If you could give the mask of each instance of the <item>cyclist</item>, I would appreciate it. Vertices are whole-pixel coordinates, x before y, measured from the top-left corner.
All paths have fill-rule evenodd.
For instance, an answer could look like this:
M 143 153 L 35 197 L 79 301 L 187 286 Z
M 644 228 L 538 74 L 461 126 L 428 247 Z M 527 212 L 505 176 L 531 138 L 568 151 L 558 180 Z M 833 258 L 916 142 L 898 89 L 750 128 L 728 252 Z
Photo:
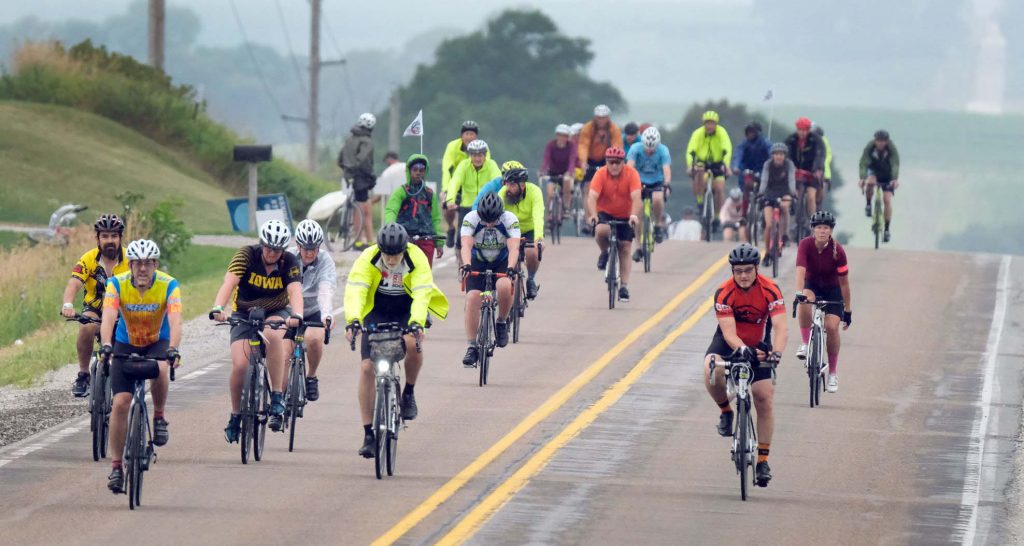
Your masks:
M 634 122 L 628 122 L 622 129 L 623 136 L 622 140 L 623 150 L 628 152 L 633 144 L 639 141 L 641 132 L 639 125 Z
M 536 282 L 536 276 L 540 262 L 540 256 L 543 251 L 545 207 L 542 190 L 533 183 L 528 182 L 528 170 L 524 168 L 506 170 L 503 176 L 504 186 L 498 193 L 506 211 L 514 213 L 520 225 L 521 237 L 530 243 L 535 243 L 534 247 L 525 249 L 526 270 L 528 274 L 526 284 L 526 298 L 531 299 L 536 298 L 539 288 Z
M 413 241 L 425 254 L 431 267 L 434 258 L 442 258 L 445 241 L 445 235 L 440 204 L 436 193 L 424 183 L 429 171 L 429 162 L 427 157 L 421 154 L 412 154 L 406 162 L 407 184 L 396 189 L 391 195 L 386 206 L 383 223 L 397 223 L 403 226 Z
M 821 140 L 824 146 L 824 167 L 823 172 L 824 184 L 822 190 L 817 195 L 816 206 L 820 209 L 824 201 L 826 192 L 831 191 L 831 181 L 832 177 L 831 172 L 832 156 L 832 152 L 829 141 L 825 136 L 823 128 L 819 125 L 813 122 L 812 130 Z
M 428 312 L 444 319 L 448 312 L 448 300 L 434 283 L 431 269 L 425 255 L 419 247 L 410 243 L 406 229 L 397 223 L 388 223 L 383 226 L 377 236 L 377 243 L 363 252 L 353 265 L 348 275 L 344 299 L 346 321 L 346 337 L 350 343 L 363 326 L 392 322 L 407 324 L 414 332 L 405 337 L 406 352 L 405 363 L 406 386 L 402 391 L 401 405 L 402 419 L 414 420 L 419 414 L 413 391 L 423 364 L 423 352 L 416 352 L 415 341 L 423 341 L 423 325 L 427 324 Z M 370 459 L 374 456 L 373 406 L 375 397 L 375 375 L 368 337 L 364 334 L 361 341 L 361 370 L 358 396 L 364 432 L 364 442 L 357 454 Z
M 290 229 L 281 220 L 269 220 L 262 225 L 259 232 L 260 244 L 243 246 L 236 253 L 230 263 L 222 285 L 216 295 L 211 315 L 217 322 L 224 322 L 229 318 L 247 319 L 251 308 L 260 308 L 266 312 L 267 322 L 284 322 L 288 328 L 299 328 L 304 313 L 301 265 L 296 257 L 285 250 L 291 237 Z M 231 327 L 230 342 L 232 365 L 229 381 L 232 410 L 225 432 L 225 438 L 228 443 L 238 442 L 240 427 L 240 399 L 251 350 L 249 343 L 253 328 L 245 323 Z M 271 386 L 271 416 L 269 424 L 272 430 L 280 430 L 284 408 L 282 391 L 288 371 L 285 365 L 288 355 L 289 344 L 284 341 L 285 331 L 267 329 L 262 332 L 266 340 L 266 358 Z M 231 311 L 225 308 L 234 294 Z
M 769 361 L 778 362 L 786 346 L 788 327 L 782 293 L 774 282 L 758 273 L 759 250 L 744 242 L 731 251 L 729 258 L 733 276 L 719 287 L 714 298 L 718 327 L 704 359 L 705 388 L 721 410 L 717 432 L 724 437 L 732 436 L 733 411 L 726 390 L 724 370 L 716 369 L 716 383 L 711 385 L 708 370 L 711 355 L 732 360 L 750 360 L 752 364 Z M 772 478 L 768 460 L 774 425 L 773 404 L 774 389 L 771 369 L 754 365 L 751 391 L 757 416 L 756 427 L 758 442 L 758 454 L 755 469 L 755 481 L 758 486 L 766 487 Z
M 521 236 L 520 224 L 515 214 L 505 210 L 502 200 L 497 194 L 490 193 L 481 198 L 478 209 L 469 213 L 464 220 L 461 230 L 463 264 L 460 268 L 460 278 L 465 284 L 466 298 L 465 331 L 469 345 L 462 361 L 465 367 L 475 367 L 479 357 L 479 351 L 475 344 L 476 334 L 480 322 L 481 292 L 485 287 L 486 279 L 482 276 L 469 276 L 470 272 L 479 272 L 491 270 L 497 273 L 507 272 L 509 277 L 497 279 L 494 285 L 498 306 L 495 329 L 495 342 L 498 347 L 505 347 L 508 342 L 507 320 L 512 306 L 512 285 L 510 277 L 514 276 L 518 261 L 518 253 Z
M 479 203 L 483 196 L 489 193 L 498 193 L 504 186 L 504 174 L 514 169 L 525 169 L 525 167 L 521 162 L 514 160 L 509 160 L 502 164 L 500 168 L 502 175 L 491 180 L 480 189 L 473 203 L 472 210 L 477 210 Z
M 651 197 L 652 205 L 652 217 L 655 223 L 654 231 L 655 243 L 661 243 L 665 238 L 665 198 L 671 194 L 671 157 L 668 147 L 661 143 L 661 135 L 657 128 L 652 126 L 646 129 L 642 134 L 641 141 L 634 144 L 627 152 L 628 166 L 635 168 L 638 172 L 643 186 L 642 191 L 642 198 Z M 633 260 L 639 262 L 642 258 L 641 249 L 639 245 L 633 254 Z
M 542 176 L 546 175 L 551 179 L 547 189 L 547 198 L 549 202 L 553 197 L 556 184 L 561 186 L 563 197 L 563 211 L 550 211 L 551 214 L 562 213 L 565 217 L 569 216 L 572 200 L 573 184 L 575 180 L 575 169 L 578 163 L 577 155 L 578 151 L 577 146 L 570 142 L 570 127 L 565 124 L 559 124 L 555 130 L 555 138 L 548 142 L 545 147 L 540 170 Z
M 67 318 L 73 318 L 76 313 L 73 301 L 78 290 L 84 288 L 81 315 L 100 320 L 104 289 L 108 278 L 128 271 L 128 263 L 121 241 L 125 226 L 122 220 L 115 214 L 102 214 L 94 225 L 97 246 L 83 254 L 71 271 L 71 275 L 63 295 L 62 315 Z M 90 323 L 81 325 L 76 343 L 80 369 L 72 387 L 72 394 L 77 397 L 87 397 L 90 381 L 89 363 L 92 355 L 94 339 L 100 328 L 97 324 Z
M 611 109 L 603 103 L 594 108 L 594 117 L 581 128 L 578 138 L 578 156 L 580 165 L 585 171 L 582 188 L 585 195 L 587 186 L 593 177 L 597 169 L 605 164 L 606 151 L 613 146 L 617 146 L 622 140 L 620 129 L 610 120 Z
M 796 122 L 796 131 L 786 138 L 785 142 L 789 152 L 789 156 L 796 168 L 795 180 L 797 196 L 805 195 L 807 217 L 812 216 L 816 210 L 817 204 L 817 195 L 822 186 L 824 175 L 824 160 L 825 154 L 824 145 L 820 138 L 811 131 L 812 122 L 807 117 L 801 117 Z
M 442 177 L 440 201 L 444 204 L 444 217 L 448 227 L 446 245 L 450 248 L 454 246 L 456 241 L 456 230 L 458 215 L 458 208 L 457 204 L 448 205 L 451 200 L 447 198 L 456 196 L 451 191 L 451 178 L 459 164 L 468 158 L 467 146 L 473 141 L 478 139 L 479 133 L 479 127 L 475 121 L 468 120 L 462 123 L 460 131 L 460 137 L 453 140 L 447 144 L 442 161 Z M 489 149 L 485 157 L 490 158 Z
M 885 224 L 884 229 L 883 242 L 890 242 L 890 223 L 892 218 L 893 208 L 892 202 L 894 193 L 899 186 L 899 155 L 886 130 L 878 130 L 863 151 L 860 162 L 860 186 L 866 197 L 867 201 L 865 212 L 868 217 L 872 216 L 871 201 L 875 192 L 875 184 L 879 185 L 883 190 L 884 218 Z
M 709 110 L 702 115 L 703 126 L 696 129 L 692 134 L 687 147 L 687 173 L 692 176 L 693 190 L 698 207 L 702 207 L 706 187 L 705 172 L 710 171 L 713 179 L 712 184 L 715 217 L 712 231 L 717 231 L 720 223 L 717 215 L 724 200 L 725 177 L 731 176 L 732 172 L 729 165 L 732 151 L 731 141 L 725 128 L 718 125 L 720 117 L 717 112 Z M 704 168 L 695 168 L 695 162 L 702 163 Z
M 774 222 L 773 208 L 777 207 L 781 210 L 780 221 L 780 231 L 783 235 L 784 246 L 788 245 L 788 230 L 790 215 L 790 210 L 794 189 L 796 168 L 792 160 L 788 159 L 789 147 L 783 143 L 775 143 L 771 149 L 771 159 L 765 162 L 760 177 L 762 181 L 757 200 L 763 207 L 765 226 L 764 233 L 765 249 L 771 249 L 771 233 Z M 771 259 L 770 255 L 767 251 L 762 265 L 770 265 Z
M 129 243 L 126 253 L 130 270 L 113 277 L 107 282 L 103 302 L 103 313 L 101 331 L 101 352 L 107 360 L 113 355 L 135 353 L 158 361 L 159 375 L 150 381 L 150 390 L 153 400 L 153 443 L 157 446 L 164 446 L 169 440 L 168 424 L 164 415 L 169 384 L 168 365 L 178 366 L 179 355 L 178 350 L 182 336 L 182 302 L 177 280 L 158 269 L 160 250 L 153 241 L 141 239 Z M 124 476 L 121 457 L 123 453 L 128 423 L 128 413 L 132 397 L 133 383 L 122 372 L 125 362 L 115 356 L 110 367 L 110 374 L 113 399 L 110 420 L 110 445 L 112 456 L 112 471 L 108 478 L 108 488 L 116 494 L 124 491 Z
M 343 171 L 345 178 L 353 188 L 353 198 L 361 210 L 364 224 L 363 229 L 360 233 L 361 240 L 354 243 L 353 248 L 362 249 L 369 245 L 373 231 L 372 209 L 370 201 L 370 192 L 376 184 L 376 178 L 373 171 L 374 147 L 372 132 L 376 122 L 375 116 L 371 113 L 364 113 L 359 116 L 357 123 L 351 130 L 351 134 L 346 140 L 339 154 L 337 164 Z
M 477 195 L 487 182 L 501 177 L 501 172 L 496 162 L 489 157 L 489 148 L 485 141 L 477 139 L 467 146 L 469 160 L 461 162 L 452 176 L 447 197 L 449 206 L 457 204 L 460 224 L 471 209 L 473 203 Z M 455 242 L 456 248 L 461 248 L 461 238 Z
M 719 214 L 722 224 L 723 241 L 734 241 L 738 236 L 741 242 L 750 242 L 748 236 L 746 224 L 747 220 L 743 212 L 743 191 L 739 188 L 732 188 Z
M 588 223 L 592 225 L 596 224 L 595 237 L 600 253 L 597 264 L 598 270 L 605 270 L 609 257 L 610 226 L 606 222 L 611 220 L 628 221 L 629 226 L 617 225 L 616 230 L 619 256 L 627 256 L 634 237 L 642 207 L 642 185 L 639 173 L 631 166 L 624 164 L 625 153 L 621 148 L 613 147 L 606 152 L 607 165 L 599 169 L 595 175 L 588 194 Z M 628 302 L 630 295 L 627 287 L 630 276 L 632 261 L 623 258 L 619 263 L 621 283 L 618 296 L 621 301 Z
M 305 219 L 296 226 L 294 241 L 296 246 L 289 251 L 299 260 L 302 271 L 303 323 L 315 322 L 324 324 L 324 327 L 307 326 L 304 336 L 307 358 L 306 389 L 306 400 L 315 401 L 319 399 L 319 389 L 317 371 L 324 352 L 324 342 L 326 330 L 333 329 L 334 294 L 337 286 L 337 274 L 335 262 L 327 250 L 321 248 L 324 238 L 324 233 L 320 225 L 314 220 Z
M 762 125 L 756 121 L 752 121 L 744 128 L 745 138 L 736 148 L 732 163 L 732 169 L 738 173 L 738 184 L 743 193 L 743 213 L 747 212 L 751 195 L 757 191 L 757 185 L 760 181 L 760 176 L 763 165 L 770 157 L 770 152 L 772 145 L 771 141 L 762 135 Z M 749 170 L 753 178 L 748 180 L 745 174 Z
M 826 350 L 828 354 L 829 372 L 826 388 L 832 394 L 838 391 L 837 369 L 840 347 L 839 324 L 843 322 L 843 329 L 847 330 L 852 322 L 851 293 L 848 274 L 849 270 L 846 253 L 842 246 L 831 237 L 836 222 L 834 215 L 821 209 L 811 219 L 812 235 L 800 241 L 797 253 L 796 274 L 797 301 L 814 301 L 818 298 L 839 303 L 828 305 L 825 309 Z M 812 316 L 810 306 L 802 306 L 799 310 L 799 321 L 802 343 L 797 352 L 798 359 L 805 360 L 810 335 Z

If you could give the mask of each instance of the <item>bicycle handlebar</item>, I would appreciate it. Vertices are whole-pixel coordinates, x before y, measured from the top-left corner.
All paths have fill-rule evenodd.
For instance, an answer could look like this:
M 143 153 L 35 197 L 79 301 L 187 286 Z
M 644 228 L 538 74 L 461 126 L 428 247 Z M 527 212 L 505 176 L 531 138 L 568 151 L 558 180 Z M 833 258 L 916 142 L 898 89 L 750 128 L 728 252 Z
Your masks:
M 141 355 L 137 353 L 119 353 L 111 355 L 111 359 L 115 359 L 132 362 L 146 362 L 150 361 L 159 363 L 157 358 Z M 169 368 L 170 381 L 175 381 L 176 377 L 174 363 L 172 362 L 168 362 Z
M 99 318 L 95 318 L 79 314 L 77 314 L 73 317 L 69 318 L 65 317 L 65 322 L 78 322 L 82 324 L 99 324 L 103 321 Z
M 366 336 L 377 333 L 400 332 L 402 336 L 409 335 L 413 335 L 417 354 L 422 352 L 420 337 L 416 335 L 417 330 L 422 335 L 423 330 L 422 327 L 418 330 L 407 325 L 401 325 L 400 323 L 392 322 L 372 325 L 365 328 L 357 324 L 349 325 L 349 327 L 353 327 L 354 331 L 350 344 L 351 351 L 355 351 L 356 338 L 360 335 Z
M 709 385 L 716 385 L 715 368 L 719 367 L 724 369 L 726 373 L 730 372 L 733 366 L 739 364 L 745 364 L 752 368 L 771 368 L 773 373 L 773 383 L 774 381 L 774 372 L 780 361 L 777 359 L 771 359 L 771 353 L 769 353 L 769 358 L 764 361 L 758 361 L 756 367 L 749 360 L 730 360 L 729 357 L 721 357 L 721 362 L 718 361 L 719 357 L 716 355 L 712 355 L 708 366 L 709 370 Z
M 823 308 L 829 305 L 841 305 L 844 303 L 841 301 L 817 300 L 813 301 L 807 300 L 795 300 L 794 302 L 792 316 L 794 318 L 796 317 L 797 309 L 799 305 L 813 305 L 818 308 Z

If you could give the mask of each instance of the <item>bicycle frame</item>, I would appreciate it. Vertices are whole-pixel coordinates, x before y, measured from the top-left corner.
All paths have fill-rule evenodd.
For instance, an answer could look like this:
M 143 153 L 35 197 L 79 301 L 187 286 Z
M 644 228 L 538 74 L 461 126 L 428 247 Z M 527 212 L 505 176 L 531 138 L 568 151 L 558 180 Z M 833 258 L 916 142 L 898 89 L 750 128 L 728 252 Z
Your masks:
M 879 249 L 879 244 L 884 225 L 883 202 L 883 191 L 880 185 L 876 183 L 873 187 L 875 192 L 873 203 L 872 230 L 874 237 L 874 245 L 875 249 Z
M 622 225 L 629 225 L 628 222 L 617 220 L 610 220 L 604 223 L 608 225 L 610 229 L 608 246 L 609 258 L 606 265 L 605 278 L 609 293 L 609 309 L 614 309 L 620 281 L 619 278 L 619 267 L 618 263 L 619 243 L 617 236 L 617 226 Z
M 478 366 L 480 370 L 479 386 L 487 385 L 490 359 L 496 346 L 494 335 L 498 305 L 497 299 L 494 293 L 496 280 L 507 276 L 506 274 L 496 273 L 492 270 L 486 270 L 481 272 L 470 272 L 470 276 L 485 276 L 485 288 L 481 292 L 481 308 L 480 321 L 475 342 L 479 355 Z
M 811 335 L 808 343 L 805 364 L 809 382 L 809 404 L 811 408 L 820 405 L 820 395 L 824 387 L 828 365 L 826 347 L 827 337 L 824 324 L 825 308 L 830 305 L 841 303 L 823 300 L 815 301 L 798 301 L 794 306 L 794 317 L 799 305 L 813 305 Z
M 94 346 L 89 366 L 90 384 L 87 394 L 87 407 L 90 414 L 90 430 L 92 437 L 92 453 L 94 462 L 106 458 L 109 438 L 109 421 L 112 408 L 112 389 L 108 366 L 103 363 L 99 357 L 100 336 L 98 331 L 94 338 Z M 68 322 L 78 322 L 82 324 L 100 324 L 102 320 L 77 314 L 73 317 L 64 319 Z
M 375 472 L 377 479 L 382 479 L 385 472 L 389 476 L 393 475 L 397 456 L 397 444 L 399 432 L 406 427 L 401 416 L 399 397 L 400 393 L 401 364 L 405 357 L 405 335 L 411 333 L 407 326 L 396 323 L 383 323 L 369 326 L 364 332 L 370 347 L 370 355 L 375 374 L 376 391 L 372 426 L 375 434 L 376 443 L 375 456 Z M 422 350 L 418 339 L 415 344 L 417 353 Z

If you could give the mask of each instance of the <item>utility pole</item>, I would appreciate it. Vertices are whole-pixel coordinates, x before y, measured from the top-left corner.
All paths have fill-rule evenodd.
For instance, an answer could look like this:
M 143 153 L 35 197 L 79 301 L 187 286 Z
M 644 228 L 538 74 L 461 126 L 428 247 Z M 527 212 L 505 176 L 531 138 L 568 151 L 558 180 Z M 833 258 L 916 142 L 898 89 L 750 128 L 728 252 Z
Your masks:
M 164 38 L 165 18 L 165 0 L 149 0 L 148 35 L 148 49 L 149 63 L 154 67 L 162 71 L 164 70 L 164 60 L 165 42 Z
M 320 60 L 320 32 L 321 0 L 310 0 L 312 13 L 311 18 L 310 61 L 310 90 L 309 111 L 307 124 L 308 136 L 307 142 L 308 150 L 308 170 L 313 173 L 317 167 L 317 141 L 319 126 L 318 112 L 319 90 L 319 78 L 321 65 Z
M 389 151 L 400 152 L 400 100 L 399 87 L 396 87 L 392 94 L 390 100 L 389 127 L 388 147 Z

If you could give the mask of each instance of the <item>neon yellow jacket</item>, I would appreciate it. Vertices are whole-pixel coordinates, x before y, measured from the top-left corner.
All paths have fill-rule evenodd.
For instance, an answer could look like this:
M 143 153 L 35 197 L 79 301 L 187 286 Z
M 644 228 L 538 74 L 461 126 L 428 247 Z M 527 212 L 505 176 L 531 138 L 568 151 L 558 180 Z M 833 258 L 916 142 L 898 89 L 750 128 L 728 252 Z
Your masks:
M 822 135 L 822 139 L 824 143 L 825 149 L 824 179 L 831 180 L 831 171 L 832 153 L 830 145 L 828 139 Z
M 706 133 L 705 129 L 702 125 L 692 133 L 686 152 L 687 167 L 693 167 L 694 157 L 699 161 L 706 163 L 723 163 L 727 166 L 731 160 L 732 147 L 730 138 L 724 127 L 718 125 L 714 134 L 709 137 Z
M 442 160 L 442 178 L 441 191 L 445 192 L 449 195 L 455 195 L 448 190 L 450 190 L 450 182 L 455 170 L 462 161 L 468 158 L 468 154 L 463 149 L 463 143 L 461 137 L 448 143 L 446 147 Z M 491 158 L 489 147 L 486 154 L 487 159 Z
M 545 215 L 545 206 L 543 192 L 536 184 L 526 182 L 523 196 L 516 204 L 510 204 L 506 198 L 507 186 L 502 187 L 497 194 L 505 204 L 505 210 L 514 213 L 519 221 L 521 232 L 534 231 L 534 241 L 543 239 L 544 235 Z
M 425 326 L 428 312 L 442 319 L 447 317 L 449 306 L 447 298 L 434 283 L 431 268 L 426 256 L 416 245 L 408 243 L 404 258 L 410 270 L 403 278 L 403 285 L 407 294 L 412 298 L 409 324 L 415 323 Z M 357 320 L 362 322 L 374 307 L 375 294 L 382 278 L 381 272 L 376 265 L 381 256 L 378 246 L 375 244 L 365 249 L 349 270 L 344 297 L 345 320 L 348 325 Z
M 450 189 L 446 196 L 447 202 L 454 202 L 461 190 L 460 207 L 471 208 L 478 193 L 491 180 L 502 176 L 500 168 L 494 160 L 487 157 L 479 170 L 474 167 L 471 160 L 462 161 L 456 169 L 450 182 Z

